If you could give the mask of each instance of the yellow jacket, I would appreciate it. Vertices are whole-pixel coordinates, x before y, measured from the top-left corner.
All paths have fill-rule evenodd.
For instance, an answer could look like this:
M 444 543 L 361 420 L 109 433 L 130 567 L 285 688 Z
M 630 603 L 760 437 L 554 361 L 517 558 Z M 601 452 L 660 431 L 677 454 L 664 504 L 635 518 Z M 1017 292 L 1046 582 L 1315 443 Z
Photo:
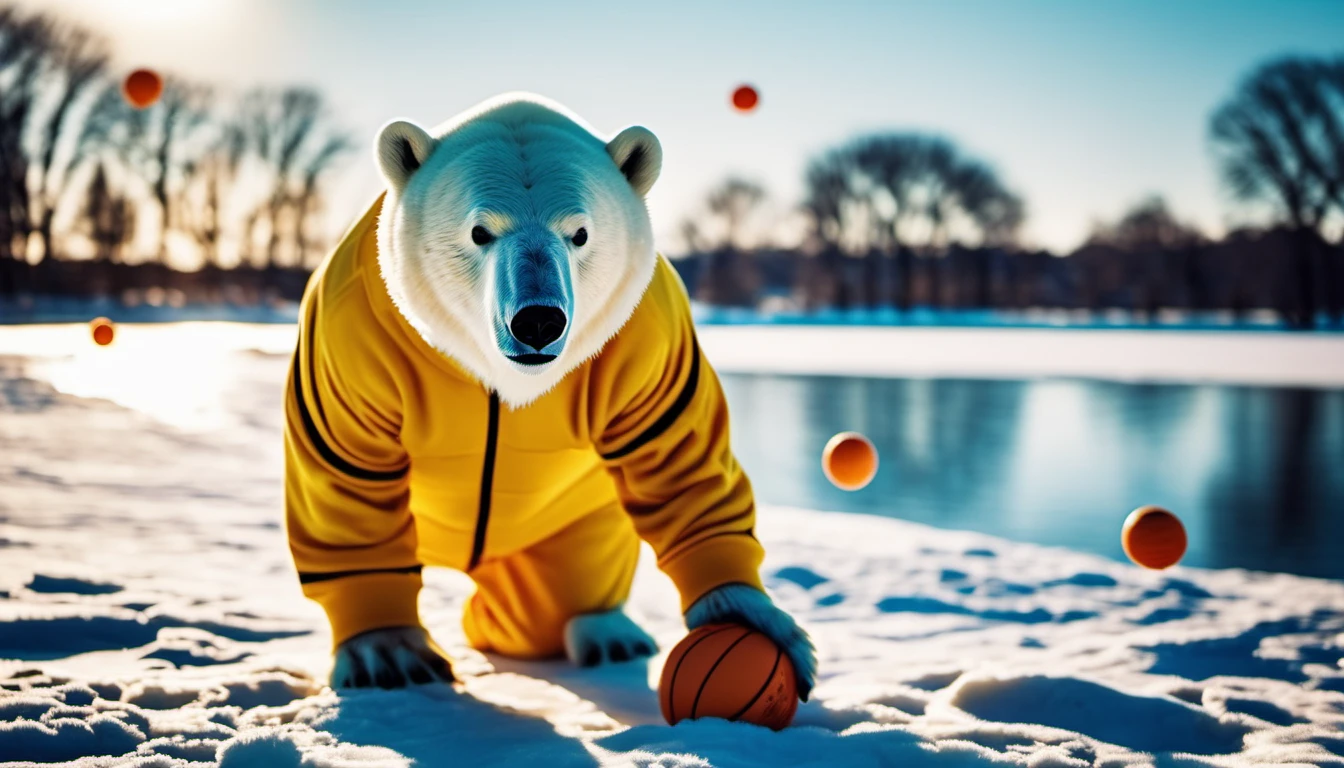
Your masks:
M 470 571 L 480 563 L 525 549 L 594 511 L 618 501 L 680 591 L 683 610 L 712 588 L 734 582 L 758 586 L 762 549 L 754 537 L 755 509 L 750 485 L 729 447 L 728 415 L 718 379 L 699 351 L 684 286 L 661 255 L 652 282 L 628 322 L 598 354 L 571 372 L 551 392 L 515 411 L 421 338 L 393 307 L 378 270 L 375 230 L 380 197 L 310 279 L 301 308 L 299 342 L 286 389 L 286 519 L 290 545 L 305 594 L 325 607 L 336 642 L 378 627 L 418 624 L 417 600 L 422 564 Z

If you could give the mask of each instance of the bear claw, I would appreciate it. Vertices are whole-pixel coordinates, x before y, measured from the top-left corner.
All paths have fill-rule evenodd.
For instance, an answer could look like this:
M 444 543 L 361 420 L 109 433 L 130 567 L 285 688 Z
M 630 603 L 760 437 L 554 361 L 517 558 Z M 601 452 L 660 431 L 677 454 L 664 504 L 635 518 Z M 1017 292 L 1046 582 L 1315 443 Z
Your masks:
M 364 688 L 377 687 L 385 689 L 402 688 L 409 684 L 425 684 L 437 681 L 451 683 L 454 679 L 450 663 L 424 629 L 419 627 L 396 627 L 373 630 L 357 635 L 343 642 L 337 650 L 330 681 L 332 688 Z
M 565 646 L 569 659 L 578 666 L 590 667 L 610 662 L 617 663 L 654 655 L 657 646 L 652 638 L 620 609 L 606 612 L 580 615 L 570 620 L 565 629 Z

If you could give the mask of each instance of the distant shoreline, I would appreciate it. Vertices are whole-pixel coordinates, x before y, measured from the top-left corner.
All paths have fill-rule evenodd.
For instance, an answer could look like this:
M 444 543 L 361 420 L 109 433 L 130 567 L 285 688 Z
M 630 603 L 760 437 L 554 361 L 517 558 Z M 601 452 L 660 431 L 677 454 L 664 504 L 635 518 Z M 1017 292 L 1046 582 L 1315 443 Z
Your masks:
M 1078 310 L 1057 308 L 995 309 L 943 309 L 919 307 L 904 311 L 888 308 L 839 310 L 833 309 L 810 312 L 762 312 L 757 310 L 705 305 L 692 301 L 695 320 L 700 327 L 929 328 L 970 329 L 1055 329 L 1184 332 L 1284 332 L 1296 335 L 1344 334 L 1344 322 L 1334 324 L 1323 314 L 1312 332 L 1292 328 L 1272 310 L 1254 310 L 1237 317 L 1227 311 L 1192 312 L 1166 309 L 1150 317 L 1123 310 Z M 118 323 L 158 323 L 211 321 L 274 324 L 297 323 L 299 303 L 291 301 L 252 305 L 189 303 L 128 306 L 111 298 L 95 299 L 44 297 L 24 306 L 12 299 L 0 298 L 0 326 L 82 323 L 101 316 Z
M 299 303 L 286 301 L 270 304 L 245 305 L 192 303 L 177 305 L 162 304 L 158 305 L 144 304 L 129 306 L 112 299 L 87 299 L 44 297 L 22 307 L 12 299 L 0 298 L 0 327 L 7 325 L 37 325 L 87 322 L 96 317 L 105 317 L 116 323 L 161 323 L 211 321 L 274 324 L 288 324 L 297 322 Z
M 702 349 L 720 372 L 789 375 L 986 379 L 1079 378 L 1136 383 L 1208 384 L 1328 388 L 1344 388 L 1344 332 L 1281 332 L 1217 330 L 1146 330 L 1079 328 L 852 327 L 839 334 L 836 328 L 812 326 L 710 326 L 700 332 Z
M 1129 383 L 1344 388 L 1344 333 L 1259 330 L 1147 330 L 1081 328 L 933 327 L 702 325 L 698 332 L 702 349 L 720 374 L 738 374 L 1014 380 L 1052 378 L 1078 378 Z M 179 323 L 130 323 L 118 336 L 117 350 L 126 344 L 155 346 L 188 332 L 230 349 L 279 354 L 292 350 L 298 327 L 291 322 L 259 323 L 236 317 L 230 322 L 200 322 L 182 316 Z M 52 357 L 93 349 L 87 330 L 74 322 L 0 326 L 0 355 Z

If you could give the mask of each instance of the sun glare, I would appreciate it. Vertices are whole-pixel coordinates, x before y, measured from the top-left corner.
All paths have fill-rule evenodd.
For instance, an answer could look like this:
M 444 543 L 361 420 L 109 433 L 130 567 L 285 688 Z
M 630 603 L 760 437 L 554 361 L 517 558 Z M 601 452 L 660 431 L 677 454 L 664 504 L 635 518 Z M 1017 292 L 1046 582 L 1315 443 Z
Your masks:
M 64 4 L 70 11 L 95 16 L 111 24 L 126 27 L 140 27 L 146 25 L 160 26 L 188 22 L 199 22 L 217 12 L 224 0 L 123 0 L 113 3 L 102 0 L 65 0 Z
M 56 390 L 77 397 L 107 400 L 176 428 L 193 431 L 228 427 L 231 419 L 228 399 L 246 374 L 247 366 L 269 358 L 283 369 L 283 356 L 293 348 L 295 329 L 287 325 L 250 326 L 231 323 L 184 323 L 169 325 L 118 325 L 114 340 L 101 347 L 90 335 L 90 327 L 81 323 L 11 328 L 0 342 L 0 354 L 31 356 L 28 364 L 31 375 L 50 383 Z

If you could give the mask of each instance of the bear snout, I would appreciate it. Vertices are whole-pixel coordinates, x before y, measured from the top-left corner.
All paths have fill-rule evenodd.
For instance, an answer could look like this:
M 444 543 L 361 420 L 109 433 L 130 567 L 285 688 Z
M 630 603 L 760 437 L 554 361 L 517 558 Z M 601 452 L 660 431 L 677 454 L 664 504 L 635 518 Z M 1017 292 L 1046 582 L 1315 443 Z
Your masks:
M 573 269 L 569 253 L 555 234 L 538 226 L 526 226 L 504 237 L 494 264 L 494 282 L 486 289 L 494 294 L 486 299 L 493 322 L 495 341 L 499 352 L 514 365 L 514 370 L 528 374 L 538 374 L 546 371 L 563 350 L 574 323 Z
M 510 323 L 510 330 L 515 339 L 527 346 L 539 352 L 563 335 L 567 324 L 567 319 L 564 312 L 558 308 L 550 306 L 532 305 L 523 308 L 516 313 Z

